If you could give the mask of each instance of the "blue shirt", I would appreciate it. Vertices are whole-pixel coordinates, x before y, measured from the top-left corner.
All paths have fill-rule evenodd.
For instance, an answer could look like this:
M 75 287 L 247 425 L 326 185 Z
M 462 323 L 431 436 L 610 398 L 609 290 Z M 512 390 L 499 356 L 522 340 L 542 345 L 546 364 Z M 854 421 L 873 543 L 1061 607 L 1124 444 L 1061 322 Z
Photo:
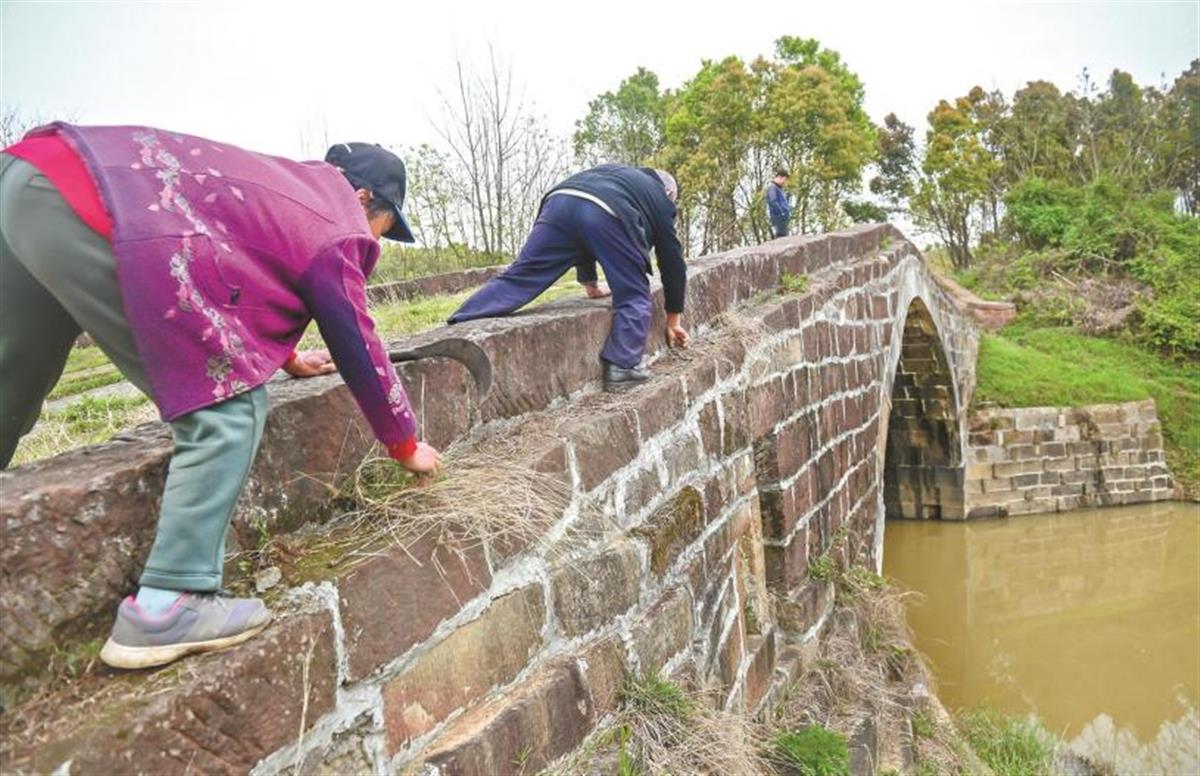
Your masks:
M 769 218 L 773 221 L 786 221 L 790 219 L 791 211 L 791 207 L 782 189 L 773 181 L 767 185 L 766 194 L 766 198 Z

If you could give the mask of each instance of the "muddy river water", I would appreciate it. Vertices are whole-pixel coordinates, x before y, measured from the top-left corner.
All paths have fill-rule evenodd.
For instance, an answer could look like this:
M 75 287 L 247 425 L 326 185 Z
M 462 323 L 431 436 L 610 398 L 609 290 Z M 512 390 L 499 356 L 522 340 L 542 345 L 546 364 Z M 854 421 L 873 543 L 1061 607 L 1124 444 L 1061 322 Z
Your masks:
M 942 702 L 950 709 L 987 705 L 1009 714 L 1035 713 L 1079 752 L 1115 764 L 1121 773 L 1200 774 L 1200 543 L 1200 505 L 1172 502 L 1156 505 L 1102 509 L 966 523 L 927 521 L 887 521 L 884 573 L 918 594 L 907 604 L 918 648 L 931 660 Z

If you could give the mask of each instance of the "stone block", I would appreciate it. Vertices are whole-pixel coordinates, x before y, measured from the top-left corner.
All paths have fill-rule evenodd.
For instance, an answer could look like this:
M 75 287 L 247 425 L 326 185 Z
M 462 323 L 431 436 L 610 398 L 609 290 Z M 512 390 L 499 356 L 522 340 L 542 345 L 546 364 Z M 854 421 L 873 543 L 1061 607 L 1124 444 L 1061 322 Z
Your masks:
M 725 456 L 729 456 L 740 450 L 749 446 L 752 440 L 751 431 L 751 425 L 745 392 L 740 390 L 725 395 L 720 398 L 722 409 L 722 451 Z
M 751 656 L 744 678 L 745 694 L 745 711 L 754 714 L 770 689 L 777 659 L 777 639 L 773 629 L 762 635 L 747 636 L 746 650 Z
M 500 699 L 464 716 L 433 742 L 425 757 L 427 763 L 437 767 L 443 776 L 473 776 L 514 773 L 518 761 L 530 773 L 537 773 L 555 759 L 577 747 L 594 725 L 595 713 L 588 688 L 577 665 L 572 660 L 549 664 Z
M 993 465 L 990 463 L 970 463 L 966 465 L 965 474 L 966 480 L 983 480 L 990 479 L 993 475 Z
M 655 378 L 647 385 L 640 388 L 631 398 L 635 403 L 641 440 L 645 441 L 682 420 L 686 406 L 684 386 L 680 379 L 673 377 Z
M 685 588 L 677 587 L 670 591 L 632 625 L 633 642 L 638 656 L 642 672 L 657 671 L 672 657 L 688 647 L 692 639 L 692 598 Z
M 793 411 L 794 391 L 792 379 L 777 377 L 750 388 L 747 392 L 747 398 L 750 426 L 751 439 L 758 440 L 764 436 Z
M 572 430 L 571 437 L 580 478 L 585 490 L 592 490 L 617 470 L 631 462 L 637 457 L 640 448 L 636 414 L 631 411 L 615 411 L 576 425 Z
M 669 484 L 676 484 L 701 468 L 701 462 L 703 458 L 702 442 L 693 435 L 688 435 L 674 441 L 663 449 L 663 458 L 666 465 Z
M 657 498 L 663 491 L 663 487 L 659 473 L 659 468 L 653 461 L 634 471 L 625 484 L 621 494 L 624 513 L 627 520 L 632 520 Z
M 247 773 L 260 759 L 289 744 L 335 706 L 336 669 L 333 626 L 327 611 L 285 615 L 252 640 L 220 654 L 187 659 L 179 668 L 121 686 L 112 682 L 107 691 L 60 705 L 55 711 L 65 726 L 40 730 L 37 743 L 6 737 L 5 773 L 40 772 L 115 774 L 136 773 Z
M 717 457 L 722 456 L 721 437 L 721 424 L 717 402 L 715 400 L 707 403 L 699 411 L 697 420 L 704 451 L 708 456 Z
M 800 637 L 813 627 L 833 606 L 834 588 L 832 582 L 826 582 L 811 580 L 798 589 L 791 591 L 787 597 L 779 601 L 777 611 L 779 625 L 794 638 Z
M 589 632 L 625 612 L 637 603 L 641 570 L 636 551 L 628 542 L 621 542 L 591 557 L 571 561 L 569 565 L 554 571 L 551 582 L 555 611 L 563 636 L 572 637 Z
M 584 680 L 590 692 L 596 715 L 601 716 L 615 710 L 619 703 L 620 690 L 628 673 L 624 645 L 618 637 L 611 637 L 601 641 L 584 651 L 580 659 L 583 669 Z
M 482 548 L 476 545 L 456 545 L 448 541 L 440 543 L 426 536 L 411 546 L 385 548 L 338 580 L 339 604 L 344 626 L 350 680 L 361 679 L 382 665 L 402 655 L 411 647 L 429 637 L 440 622 L 458 612 L 463 604 L 489 587 L 491 576 Z M 380 609 L 388 611 L 388 617 L 379 616 Z
M 401 674 L 384 685 L 382 692 L 385 723 L 390 751 L 396 752 L 411 739 L 427 732 L 455 711 L 471 704 L 495 687 L 512 681 L 541 645 L 541 632 L 545 617 L 544 593 L 541 585 L 531 585 L 493 600 L 479 618 L 458 628 Z
M 647 540 L 650 550 L 650 567 L 652 572 L 661 576 L 672 566 L 681 553 L 703 533 L 706 524 L 704 503 L 700 494 L 694 487 L 686 486 L 661 506 L 640 526 L 634 529 L 632 533 Z

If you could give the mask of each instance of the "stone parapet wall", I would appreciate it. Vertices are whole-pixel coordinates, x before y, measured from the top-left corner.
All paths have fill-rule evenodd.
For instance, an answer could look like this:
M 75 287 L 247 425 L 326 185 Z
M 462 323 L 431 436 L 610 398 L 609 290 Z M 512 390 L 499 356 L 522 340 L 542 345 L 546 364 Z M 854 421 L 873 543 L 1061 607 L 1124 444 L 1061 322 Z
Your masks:
M 970 459 L 966 469 L 965 492 L 969 518 L 994 517 L 1063 511 L 1083 507 L 1135 504 L 1171 499 L 1174 487 L 1164 457 L 1162 434 L 1153 399 L 1121 404 L 1106 404 L 1069 408 L 988 409 L 974 413 L 969 420 Z
M 937 281 L 955 300 L 964 314 L 969 315 L 978 324 L 985 329 L 994 330 L 1001 328 L 1013 320 L 1017 314 L 1016 306 L 1013 302 L 991 301 L 982 299 L 950 278 L 937 274 Z
M 376 304 L 401 301 L 428 296 L 453 294 L 479 286 L 505 269 L 507 265 L 501 265 L 468 269 L 409 279 L 371 285 L 367 289 L 367 295 L 370 302 Z
M 659 670 L 691 687 L 707 687 L 727 709 L 762 710 L 798 675 L 833 606 L 833 585 L 808 570 L 818 557 L 879 566 L 884 512 L 884 450 L 891 391 L 914 308 L 943 351 L 938 397 L 908 401 L 954 424 L 973 386 L 978 333 L 931 278 L 914 248 L 890 227 L 864 227 L 843 234 L 785 239 L 692 263 L 688 313 L 697 345 L 685 353 L 663 353 L 661 309 L 650 351 L 660 353 L 652 382 L 617 397 L 594 393 L 595 355 L 609 328 L 608 305 L 575 301 L 516 318 L 455 327 L 487 349 L 496 367 L 496 388 L 477 405 L 461 368 L 432 364 L 406 366 L 405 381 L 435 442 L 504 440 L 520 449 L 510 465 L 537 471 L 560 485 L 566 503 L 549 528 L 523 540 L 466 540 L 450 524 L 442 536 L 374 550 L 357 563 L 285 571 L 286 594 L 266 635 L 223 654 L 194 659 L 155 674 L 107 676 L 16 713 L 23 727 L 6 738 L 0 761 L 6 772 L 51 771 L 71 760 L 71 773 L 144 772 L 399 772 L 423 762 L 451 774 L 532 772 L 572 750 L 614 710 L 624 675 Z M 87 475 L 69 480 L 59 460 L 4 475 L 4 527 L 29 526 L 28 551 L 53 527 L 52 516 L 100 498 L 92 523 L 65 527 L 95 541 L 88 557 L 105 564 L 104 586 L 86 592 L 108 606 L 136 568 L 154 521 L 109 515 L 132 503 L 147 509 L 166 451 L 159 432 L 145 431 L 141 447 L 129 441 L 66 456 Z M 249 529 L 285 532 L 336 507 L 287 475 L 316 455 L 326 472 L 351 469 L 368 450 L 343 385 L 327 378 L 285 383 L 275 397 L 254 478 L 238 519 Z M 69 537 L 57 537 L 63 554 L 52 574 L 13 552 L 44 601 L 70 600 L 72 611 L 43 607 L 24 619 L 50 636 L 105 614 L 67 580 Z M 6 627 L 6 656 L 37 645 L 26 629 Z M 783 272 L 811 280 L 804 294 L 775 295 Z M 20 602 L 16 580 L 4 569 L 6 614 Z M 320 436 L 299 435 L 307 421 L 319 423 Z M 124 489 L 98 494 L 107 481 Z

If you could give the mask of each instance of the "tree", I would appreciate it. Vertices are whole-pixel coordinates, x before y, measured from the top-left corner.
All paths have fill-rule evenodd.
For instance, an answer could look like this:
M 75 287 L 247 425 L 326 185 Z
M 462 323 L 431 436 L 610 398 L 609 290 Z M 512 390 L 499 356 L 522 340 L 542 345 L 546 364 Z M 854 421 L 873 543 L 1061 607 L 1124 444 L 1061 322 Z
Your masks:
M 1191 62 L 1189 68 L 1176 79 L 1166 97 L 1164 119 L 1170 130 L 1170 135 L 1165 144 L 1167 152 L 1175 157 L 1175 164 L 1170 167 L 1168 174 L 1169 184 L 1179 193 L 1184 211 L 1193 216 L 1200 215 L 1200 58 Z
M 463 241 L 490 254 L 516 254 L 545 190 L 564 175 L 567 168 L 566 144 L 551 135 L 541 118 L 515 89 L 512 71 L 499 63 L 493 51 L 483 73 L 469 72 L 461 59 L 456 64 L 454 90 L 450 95 L 442 94 L 444 117 L 437 129 L 449 149 L 448 157 L 459 186 L 455 191 L 466 199 L 470 216 L 462 222 Z
M 968 268 L 972 260 L 971 245 L 973 232 L 972 211 L 985 199 L 997 162 L 985 147 L 982 129 L 973 116 L 973 102 L 969 96 L 957 99 L 953 105 L 944 100 L 928 115 L 929 127 L 926 137 L 926 150 L 922 168 L 922 175 L 912 200 L 913 213 L 918 222 L 935 230 L 943 240 L 954 266 L 960 269 Z
M 666 124 L 666 146 L 661 155 L 664 165 L 673 170 L 680 184 L 680 208 L 684 213 L 685 234 L 689 233 L 693 218 L 699 221 L 701 252 L 726 249 L 739 243 L 739 212 L 737 195 L 750 145 L 754 116 L 755 78 L 739 57 L 728 57 L 720 62 L 704 61 L 700 71 L 673 96 Z
M 876 129 L 877 157 L 878 174 L 869 181 L 869 188 L 872 193 L 881 197 L 892 211 L 904 210 L 908 199 L 913 193 L 916 179 L 919 173 L 919 161 L 914 139 L 914 127 L 903 122 L 892 112 L 885 117 L 883 126 Z
M 587 115 L 577 122 L 573 140 L 574 151 L 577 161 L 590 166 L 607 162 L 614 162 L 632 165 L 647 165 L 663 148 L 666 107 L 665 96 L 659 92 L 658 75 L 640 66 L 634 74 L 623 80 L 615 92 L 607 92 L 590 101 Z
M 815 228 L 831 230 L 843 222 L 842 200 L 859 191 L 863 169 L 873 158 L 876 150 L 875 131 L 863 107 L 865 91 L 860 79 L 847 68 L 836 51 L 822 48 L 817 40 L 783 36 L 776 43 L 777 63 L 767 63 L 760 142 L 791 172 L 788 187 L 795 193 L 800 233 Z

